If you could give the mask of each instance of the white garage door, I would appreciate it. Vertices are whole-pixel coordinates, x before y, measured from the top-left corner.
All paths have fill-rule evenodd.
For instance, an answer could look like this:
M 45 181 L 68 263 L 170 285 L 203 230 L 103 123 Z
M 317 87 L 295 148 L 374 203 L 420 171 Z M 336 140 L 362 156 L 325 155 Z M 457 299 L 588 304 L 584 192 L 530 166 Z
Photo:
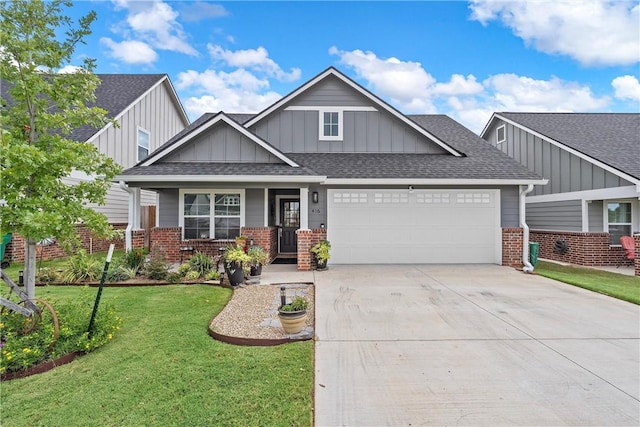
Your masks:
M 332 246 L 330 262 L 336 264 L 412 263 L 501 263 L 501 239 L 499 190 L 404 190 L 328 190 L 327 237 Z

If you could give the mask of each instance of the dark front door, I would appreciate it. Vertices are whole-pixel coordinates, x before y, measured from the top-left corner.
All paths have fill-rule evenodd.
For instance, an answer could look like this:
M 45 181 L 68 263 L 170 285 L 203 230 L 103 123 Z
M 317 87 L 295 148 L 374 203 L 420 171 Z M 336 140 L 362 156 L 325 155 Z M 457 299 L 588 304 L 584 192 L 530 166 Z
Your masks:
M 300 213 L 300 203 L 298 199 L 282 199 L 280 202 L 280 210 L 282 230 L 280 245 L 280 252 L 287 253 L 293 253 L 297 252 L 297 243 L 296 230 L 299 229 Z

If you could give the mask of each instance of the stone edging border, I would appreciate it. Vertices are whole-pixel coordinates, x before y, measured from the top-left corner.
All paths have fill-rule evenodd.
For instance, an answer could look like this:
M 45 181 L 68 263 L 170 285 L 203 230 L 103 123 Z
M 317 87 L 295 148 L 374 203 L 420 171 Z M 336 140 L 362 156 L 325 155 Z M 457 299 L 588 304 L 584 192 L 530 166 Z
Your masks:
M 37 374 L 43 373 L 51 370 L 57 367 L 70 363 L 78 356 L 85 353 L 80 352 L 71 352 L 57 359 L 46 361 L 25 370 L 11 372 L 0 375 L 0 381 L 7 381 L 22 378 Z

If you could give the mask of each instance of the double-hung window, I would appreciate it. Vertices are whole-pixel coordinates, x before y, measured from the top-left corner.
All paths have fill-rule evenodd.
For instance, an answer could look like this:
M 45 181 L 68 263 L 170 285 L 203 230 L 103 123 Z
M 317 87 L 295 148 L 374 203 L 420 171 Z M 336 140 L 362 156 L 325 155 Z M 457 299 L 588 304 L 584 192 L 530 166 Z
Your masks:
M 240 190 L 208 191 L 196 191 L 182 191 L 181 199 L 182 211 L 181 222 L 184 232 L 184 239 L 211 239 L 222 240 L 233 239 L 239 235 L 243 216 L 242 207 L 244 192 Z
M 620 245 L 620 236 L 631 236 L 632 226 L 632 206 L 631 202 L 608 202 L 607 207 L 608 231 L 610 235 L 610 245 Z
M 137 132 L 137 161 L 141 161 L 148 157 L 149 153 L 150 141 L 150 133 L 142 128 L 138 127 Z

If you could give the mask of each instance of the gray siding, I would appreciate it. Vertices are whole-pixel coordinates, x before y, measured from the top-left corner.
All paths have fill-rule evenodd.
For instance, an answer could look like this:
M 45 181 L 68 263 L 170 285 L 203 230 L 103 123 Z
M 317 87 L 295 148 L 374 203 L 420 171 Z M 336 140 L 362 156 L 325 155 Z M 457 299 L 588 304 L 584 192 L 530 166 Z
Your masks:
M 251 130 L 283 152 L 287 153 L 310 152 L 355 152 L 432 153 L 436 154 L 447 153 L 439 145 L 424 137 L 405 123 L 390 114 L 354 89 L 337 78 L 331 77 L 320 82 L 295 98 L 287 107 L 374 107 L 379 111 L 343 111 L 343 141 L 320 141 L 319 136 L 319 112 L 315 110 L 291 110 L 279 109 L 253 126 Z
M 336 77 L 330 76 L 313 86 L 303 93 L 298 95 L 290 105 L 301 106 L 367 106 L 371 105 L 370 100 L 359 93 Z
M 432 141 L 424 137 L 401 121 L 385 111 L 343 111 L 343 141 L 320 141 L 319 136 L 319 111 L 302 111 L 282 110 L 274 113 L 250 129 L 283 152 L 369 152 L 402 153 L 426 153 L 441 154 L 446 152 L 442 148 Z
M 603 205 L 603 201 L 599 200 L 597 201 L 593 201 L 587 204 L 588 208 L 588 215 L 589 227 L 588 231 L 593 232 L 604 232 L 604 228 L 603 226 L 604 220 Z
M 281 160 L 272 155 L 266 150 L 225 123 L 221 122 L 203 134 L 198 136 L 183 147 L 166 157 L 162 162 L 208 162 L 212 161 L 227 162 L 250 163 L 280 163 Z
M 490 143 L 531 170 L 548 179 L 550 184 L 543 186 L 537 186 L 531 194 L 531 196 L 616 187 L 633 185 L 627 181 L 615 175 L 536 136 L 510 124 L 497 120 L 495 125 L 487 132 L 485 139 Z M 506 141 L 497 145 L 497 128 L 506 123 Z
M 514 186 L 514 187 L 500 187 L 501 205 L 501 226 L 504 228 L 514 228 L 520 226 L 519 213 L 519 188 Z
M 125 169 L 131 167 L 137 163 L 137 132 L 138 126 L 150 132 L 150 153 L 187 126 L 179 112 L 179 106 L 174 103 L 171 97 L 170 92 L 166 85 L 162 84 L 156 87 L 125 112 L 118 121 L 119 127 L 111 126 L 100 134 L 93 142 L 101 152 L 112 158 Z
M 245 193 L 246 202 L 245 211 L 245 225 L 248 227 L 264 227 L 264 189 L 247 189 Z
M 158 222 L 158 227 L 174 227 L 178 226 L 179 220 L 179 189 L 164 189 L 159 191 Z
M 528 226 L 533 229 L 550 230 L 577 231 L 582 231 L 582 204 L 581 200 L 570 200 L 568 201 L 549 202 L 537 203 L 527 203 L 526 208 L 526 218 Z

